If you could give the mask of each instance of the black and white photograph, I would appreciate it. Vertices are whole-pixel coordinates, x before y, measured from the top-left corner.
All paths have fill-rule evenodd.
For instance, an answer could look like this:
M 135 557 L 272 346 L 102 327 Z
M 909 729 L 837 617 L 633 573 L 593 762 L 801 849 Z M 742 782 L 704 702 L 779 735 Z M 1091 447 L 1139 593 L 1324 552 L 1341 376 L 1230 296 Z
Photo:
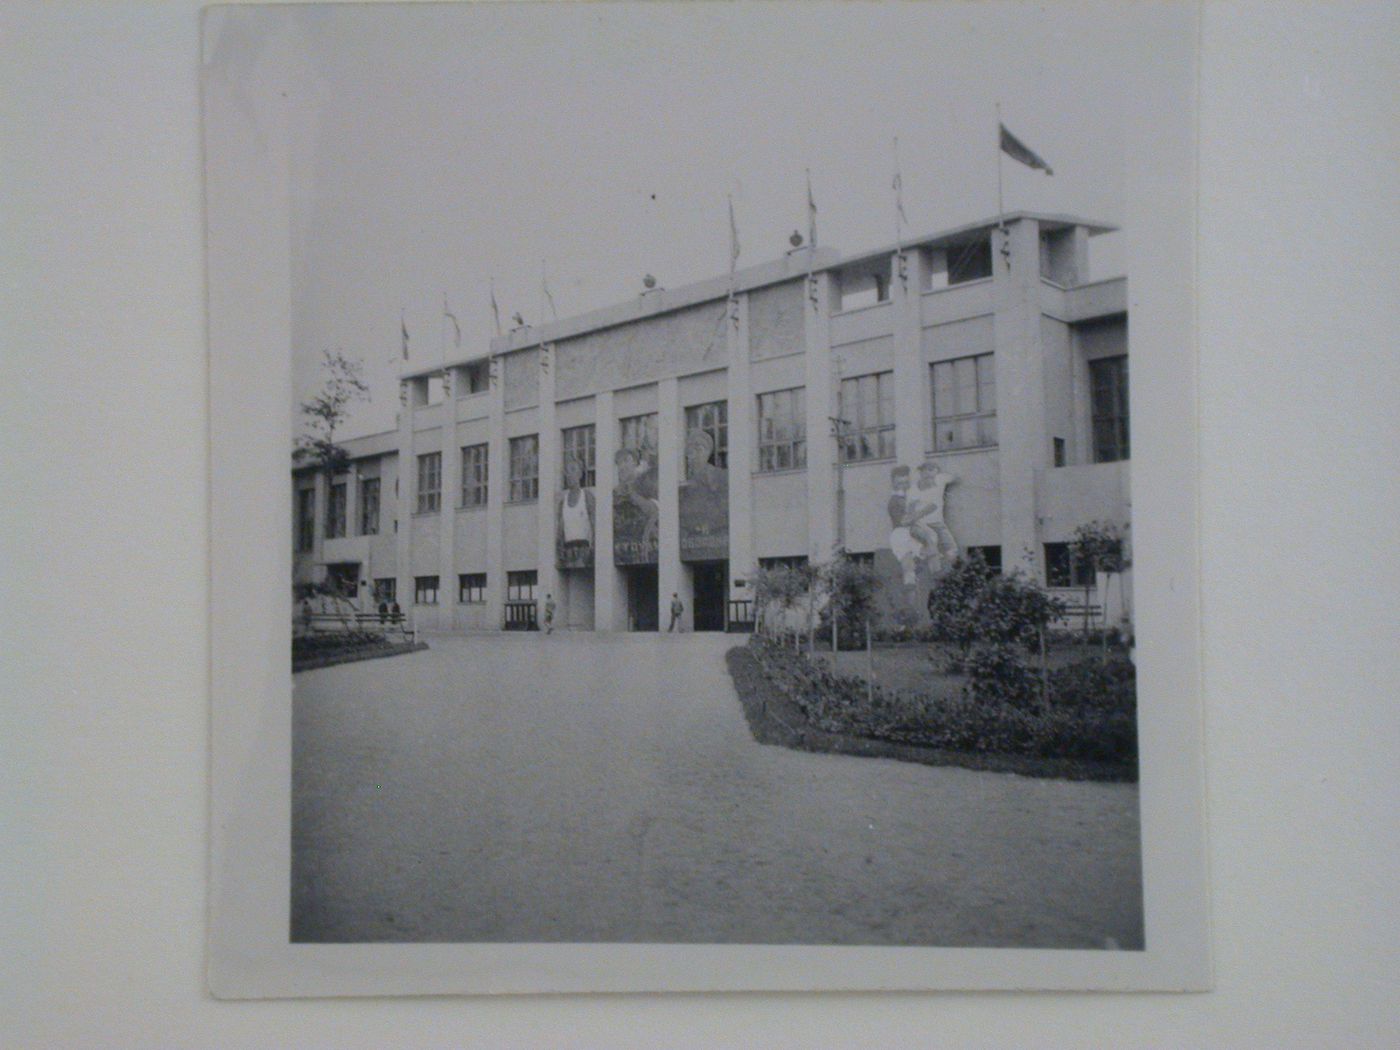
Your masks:
M 215 826 L 211 970 L 217 994 L 898 987 L 1204 988 L 1207 977 L 1195 658 L 1190 303 L 1194 17 L 1189 6 L 885 4 L 464 4 L 225 7 L 205 11 L 203 70 L 214 464 L 215 808 L 237 815 Z M 321 984 L 270 977 L 238 942 L 256 928 L 291 969 L 331 966 Z M 265 667 L 220 660 L 219 632 L 251 625 Z M 408 970 L 374 951 L 423 947 Z M 235 699 L 234 680 L 261 682 L 265 697 Z

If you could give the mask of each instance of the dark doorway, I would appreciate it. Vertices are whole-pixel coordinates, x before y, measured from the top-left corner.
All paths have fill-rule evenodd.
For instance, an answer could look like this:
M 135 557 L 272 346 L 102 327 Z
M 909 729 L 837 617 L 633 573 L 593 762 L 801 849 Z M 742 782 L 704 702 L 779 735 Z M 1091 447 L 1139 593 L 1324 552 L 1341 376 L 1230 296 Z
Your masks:
M 627 581 L 628 625 L 631 631 L 659 631 L 659 584 L 658 571 L 655 566 L 635 566 L 624 570 Z
M 726 626 L 725 604 L 727 581 L 727 562 L 709 562 L 692 564 L 693 610 L 694 631 L 724 631 Z

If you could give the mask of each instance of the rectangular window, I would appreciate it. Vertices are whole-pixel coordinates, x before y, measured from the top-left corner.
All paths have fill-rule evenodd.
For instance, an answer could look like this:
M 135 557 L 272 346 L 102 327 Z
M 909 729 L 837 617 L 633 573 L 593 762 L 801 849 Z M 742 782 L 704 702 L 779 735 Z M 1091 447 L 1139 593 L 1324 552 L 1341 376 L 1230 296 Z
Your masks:
M 563 429 L 561 433 L 561 481 L 567 484 L 568 474 L 568 465 L 572 459 L 582 466 L 581 487 L 590 488 L 596 486 L 596 428 L 593 423 L 581 426 Z
M 691 431 L 699 430 L 710 436 L 712 449 L 708 462 L 714 466 L 726 469 L 728 464 L 727 453 L 728 449 L 727 434 L 727 401 L 719 401 L 685 408 L 685 426 L 687 437 Z M 690 466 L 688 458 L 685 464 L 685 479 L 690 480 Z
M 329 485 L 327 512 L 325 527 L 326 538 L 337 538 L 344 537 L 346 533 L 347 493 L 347 483 L 340 482 Z
M 844 462 L 893 458 L 896 454 L 895 441 L 894 379 L 892 370 L 860 377 L 842 380 L 840 389 L 841 457 Z
M 297 490 L 296 523 L 296 549 L 300 552 L 312 551 L 314 544 L 315 514 L 315 491 L 312 487 Z
M 997 444 L 994 354 L 985 354 L 934 363 L 932 367 L 934 438 L 935 451 L 942 451 L 993 446 Z
M 952 285 L 980 279 L 990 278 L 992 274 L 992 254 L 990 237 L 961 244 L 952 244 L 947 247 L 947 284 Z
M 487 392 L 489 385 L 489 366 L 486 360 L 465 365 L 460 371 L 460 396 L 482 393 Z
M 630 449 L 654 460 L 658 447 L 658 417 L 657 412 L 620 419 L 620 448 Z
M 782 556 L 757 559 L 760 569 L 769 571 L 780 568 L 793 569 L 800 568 L 808 564 L 808 556 Z
M 439 600 L 439 579 L 438 575 L 415 577 L 415 604 L 422 605 L 437 605 Z
M 464 508 L 483 507 L 487 504 L 488 496 L 489 466 L 489 448 L 487 444 L 462 447 L 462 485 L 460 506 Z
M 380 509 L 380 478 L 364 478 L 359 481 L 358 530 L 360 535 L 377 535 L 379 531 Z
M 966 551 L 969 557 L 979 557 L 987 567 L 996 573 L 1000 574 L 1002 570 L 1002 560 L 1001 547 L 997 544 L 987 546 L 969 546 Z
M 1066 466 L 1067 460 L 1067 448 L 1065 439 L 1058 437 L 1052 438 L 1053 456 L 1053 465 L 1058 468 Z
M 396 600 L 396 590 L 397 578 L 390 577 L 375 579 L 373 584 L 374 598 L 375 604 L 393 604 Z
M 534 601 L 536 596 L 537 576 L 537 571 L 533 570 L 507 572 L 507 601 Z
M 1074 557 L 1071 545 L 1067 543 L 1045 543 L 1044 548 L 1047 587 L 1090 587 L 1094 585 L 1095 577 L 1090 564 Z
M 1092 424 L 1095 462 L 1112 462 L 1130 459 L 1129 432 L 1128 376 L 1128 357 L 1124 355 L 1090 361 Z
M 485 596 L 487 577 L 485 573 L 459 574 L 459 593 L 458 602 L 466 604 L 481 604 L 485 602 Z
M 806 468 L 805 413 L 805 388 L 797 387 L 758 395 L 758 424 L 759 472 L 766 472 Z
M 440 508 L 441 496 L 441 452 L 435 452 L 417 456 L 417 469 L 416 512 L 421 513 L 437 512 Z
M 509 446 L 509 502 L 520 502 L 536 500 L 538 496 L 538 435 L 527 435 L 510 439 Z

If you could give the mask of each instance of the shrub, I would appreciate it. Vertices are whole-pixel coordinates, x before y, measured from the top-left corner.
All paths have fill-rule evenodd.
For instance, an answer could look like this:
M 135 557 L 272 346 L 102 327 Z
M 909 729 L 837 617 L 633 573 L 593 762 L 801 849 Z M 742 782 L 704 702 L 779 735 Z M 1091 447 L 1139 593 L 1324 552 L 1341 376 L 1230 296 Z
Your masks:
M 1052 705 L 1062 708 L 1086 708 L 1118 712 L 1135 717 L 1136 705 L 1136 684 L 1135 667 L 1131 661 L 1117 657 L 1106 662 L 1091 658 L 1076 661 L 1052 671 L 1050 675 L 1050 697 Z
M 1019 709 L 1035 707 L 1039 701 L 1039 683 L 1035 674 L 1026 666 L 1015 649 L 1008 645 L 992 645 L 975 650 L 964 664 L 969 679 L 965 689 L 972 698 L 984 704 L 1004 703 Z
M 965 661 L 968 653 L 979 635 L 978 603 L 993 573 L 980 558 L 960 556 L 946 572 L 941 575 L 930 591 L 927 604 L 933 637 L 939 641 L 955 645 L 961 660 Z

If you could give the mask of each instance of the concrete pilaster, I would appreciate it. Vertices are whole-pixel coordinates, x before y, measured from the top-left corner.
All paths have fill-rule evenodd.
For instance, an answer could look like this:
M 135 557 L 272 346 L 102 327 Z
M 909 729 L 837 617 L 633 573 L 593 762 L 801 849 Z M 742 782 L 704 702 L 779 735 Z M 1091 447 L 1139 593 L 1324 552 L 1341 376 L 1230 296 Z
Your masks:
M 900 463 L 915 465 L 923 459 L 931 431 L 927 367 L 923 364 L 920 290 L 923 286 L 927 262 L 925 252 L 905 251 L 905 278 L 900 280 L 897 257 L 891 265 L 895 278 L 892 284 L 893 333 L 894 343 L 894 392 L 896 455 Z
M 613 494 L 616 477 L 615 456 L 619 434 L 615 417 L 612 391 L 604 391 L 595 396 L 595 412 L 597 481 L 595 486 L 594 615 L 595 631 L 626 630 L 626 598 L 623 578 L 613 561 Z
M 539 607 L 539 622 L 543 625 L 543 606 L 547 595 L 553 595 L 560 609 L 564 609 L 556 557 L 556 499 L 560 488 L 561 466 L 561 436 L 556 424 L 554 362 L 552 344 L 542 344 L 539 353 L 538 413 L 539 483 L 539 497 L 537 505 L 537 600 Z
M 809 523 L 808 556 L 813 563 L 825 562 L 831 557 L 836 540 L 835 491 L 835 446 L 831 420 L 836 411 L 836 393 L 832 383 L 832 362 L 830 344 L 830 311 L 831 283 L 828 274 L 816 274 L 814 303 L 809 299 L 804 300 L 804 346 L 807 459 L 807 500 Z
M 1004 234 L 996 230 L 993 237 L 995 366 L 1000 476 L 1001 539 L 1004 566 L 1026 566 L 1043 579 L 1043 561 L 1037 516 L 1036 474 L 1050 464 L 1045 414 L 1044 373 L 1040 331 L 1041 323 L 1038 222 L 1024 219 L 1009 224 Z M 1029 564 L 1024 560 L 1027 550 L 1031 556 Z M 1009 255 L 1004 249 L 1009 239 Z
M 488 413 L 488 484 L 486 521 L 487 537 L 487 566 L 486 623 L 490 628 L 499 629 L 504 626 L 504 608 L 506 589 L 506 574 L 504 562 L 504 507 L 509 485 L 507 443 L 505 437 L 503 365 L 499 357 L 490 360 L 491 373 Z
M 456 509 L 460 501 L 461 483 L 461 454 L 457 443 L 456 406 L 452 370 L 445 370 L 443 382 L 443 402 L 441 406 L 441 488 L 439 522 L 439 597 L 438 616 L 439 626 L 445 630 L 453 629 L 458 595 L 455 553 L 455 533 Z
M 660 629 L 664 632 L 669 622 L 669 607 L 672 594 L 677 593 L 685 606 L 684 624 L 687 630 L 691 627 L 691 608 L 689 576 L 682 568 L 680 560 L 679 491 L 683 445 L 683 415 L 679 401 L 679 385 L 676 377 L 668 377 L 658 382 L 658 464 L 659 515 L 658 524 L 658 608 Z
M 748 581 L 755 566 L 753 550 L 752 473 L 756 465 L 753 454 L 753 443 L 756 435 L 754 398 L 750 376 L 750 352 L 748 326 L 748 295 L 743 295 L 738 301 L 738 325 L 727 321 L 727 375 L 729 539 L 729 598 L 752 598 L 752 586 L 736 587 L 735 580 Z
M 396 521 L 395 547 L 396 551 L 396 600 L 406 614 L 412 609 L 414 594 L 413 586 L 411 537 L 416 464 L 413 448 L 414 409 L 411 387 L 408 381 L 400 381 L 400 408 L 398 416 L 397 493 L 381 491 L 381 502 L 393 498 Z

